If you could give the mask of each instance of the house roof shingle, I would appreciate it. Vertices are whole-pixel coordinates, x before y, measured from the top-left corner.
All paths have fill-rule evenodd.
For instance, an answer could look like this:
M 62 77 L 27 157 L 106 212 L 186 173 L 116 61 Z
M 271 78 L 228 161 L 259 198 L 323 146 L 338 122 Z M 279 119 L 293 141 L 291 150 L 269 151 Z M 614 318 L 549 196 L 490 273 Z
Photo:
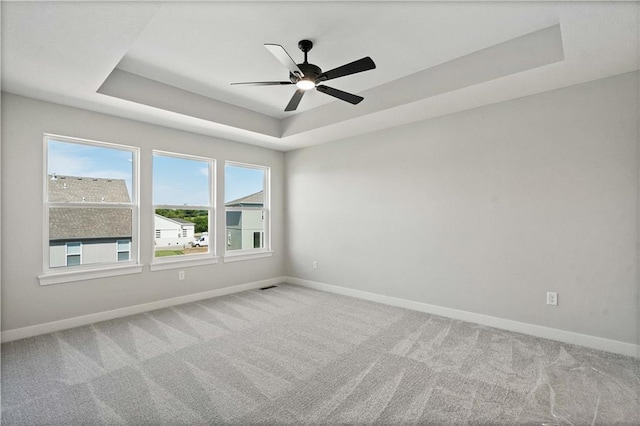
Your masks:
M 132 235 L 132 212 L 130 209 L 114 208 L 77 208 L 50 208 L 49 213 L 49 240 L 85 239 L 108 238 L 130 238 Z
M 126 203 L 130 203 L 131 201 L 124 179 L 114 179 L 72 176 L 49 175 L 48 184 L 48 193 L 49 201 L 54 202 L 89 202 Z
M 264 190 L 257 192 L 226 203 L 225 205 L 228 207 L 241 207 L 245 206 L 256 207 L 262 207 L 264 204 Z
M 160 218 L 167 221 L 175 223 L 181 226 L 195 226 L 195 223 L 193 222 L 188 221 L 184 219 L 179 218 L 167 217 L 156 213 L 155 216 L 156 218 Z
M 77 239 L 81 240 L 103 238 L 130 238 L 132 234 L 132 212 L 129 208 L 91 207 L 53 207 L 49 209 L 49 240 L 62 240 Z M 130 203 L 130 197 L 124 180 L 86 177 L 48 175 L 49 201 L 56 202 Z

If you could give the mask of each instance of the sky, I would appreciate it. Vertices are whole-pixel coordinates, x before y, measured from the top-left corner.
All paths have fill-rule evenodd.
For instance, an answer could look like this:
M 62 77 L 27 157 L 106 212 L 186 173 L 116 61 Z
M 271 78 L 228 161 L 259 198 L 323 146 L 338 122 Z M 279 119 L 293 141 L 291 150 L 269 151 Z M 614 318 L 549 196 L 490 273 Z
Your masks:
M 124 179 L 131 197 L 133 161 L 133 154 L 129 151 L 112 149 L 79 144 L 62 142 L 50 140 L 48 146 L 48 154 L 47 173 L 61 175 L 83 177 Z
M 263 190 L 264 186 L 264 170 L 242 167 L 231 166 L 227 165 L 225 169 L 225 203 Z
M 124 179 L 131 197 L 133 169 L 133 155 L 130 151 L 50 140 L 48 146 L 48 174 L 98 178 Z M 205 161 L 154 154 L 153 159 L 153 203 L 157 205 L 166 205 L 207 206 L 209 202 L 209 162 Z M 226 166 L 225 171 L 225 203 L 263 190 L 264 170 L 233 166 Z
M 153 159 L 153 203 L 157 205 L 192 205 L 209 206 L 209 162 L 154 154 Z

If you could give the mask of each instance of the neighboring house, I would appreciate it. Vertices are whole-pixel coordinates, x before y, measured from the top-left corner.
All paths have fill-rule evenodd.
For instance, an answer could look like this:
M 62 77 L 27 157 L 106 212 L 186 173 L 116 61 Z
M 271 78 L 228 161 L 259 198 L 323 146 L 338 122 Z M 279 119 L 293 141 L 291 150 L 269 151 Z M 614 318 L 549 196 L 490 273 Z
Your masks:
M 156 247 L 180 246 L 184 246 L 190 243 L 194 240 L 194 234 L 195 224 L 185 220 L 177 218 L 169 218 L 156 214 L 155 217 L 155 243 Z
M 49 213 L 50 268 L 85 264 L 106 263 L 131 260 L 132 216 L 130 209 L 89 207 L 85 208 L 68 208 L 50 208 Z M 50 175 L 48 181 L 48 196 L 51 201 L 86 202 L 130 202 L 129 194 L 124 180 L 84 177 Z
M 226 240 L 227 250 L 231 250 L 261 248 L 264 246 L 264 212 L 261 210 L 246 210 L 238 211 L 226 211 Z M 225 203 L 227 208 L 260 208 L 264 206 L 264 191 L 260 191 L 256 193 Z

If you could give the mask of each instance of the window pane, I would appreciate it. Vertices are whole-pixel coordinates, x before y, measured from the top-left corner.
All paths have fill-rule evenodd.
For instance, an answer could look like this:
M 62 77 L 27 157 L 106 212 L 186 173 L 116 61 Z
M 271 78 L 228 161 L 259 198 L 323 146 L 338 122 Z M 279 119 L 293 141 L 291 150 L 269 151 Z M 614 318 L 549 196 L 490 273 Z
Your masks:
M 118 261 L 128 261 L 129 259 L 129 253 L 128 251 L 126 252 L 118 252 Z
M 48 147 L 47 169 L 48 177 L 48 201 L 53 202 L 132 203 L 133 153 L 127 150 L 95 146 L 76 143 L 48 140 Z
M 177 256 L 195 254 L 208 253 L 209 249 L 209 210 L 166 209 L 156 209 L 155 212 L 155 257 Z
M 67 254 L 81 254 L 81 243 L 67 243 Z
M 210 199 L 209 175 L 210 170 L 208 161 L 204 161 L 154 154 L 153 159 L 153 204 L 158 205 L 185 205 L 210 206 Z
M 262 237 L 264 230 L 263 210 L 248 210 L 239 211 L 226 211 L 226 218 L 227 250 L 243 250 L 263 247 L 262 241 Z
M 117 243 L 117 250 L 120 251 L 130 251 L 130 241 L 128 240 L 118 240 Z
M 80 264 L 79 248 L 81 243 L 82 257 L 82 264 L 114 263 L 113 253 L 117 251 L 119 240 L 131 241 L 132 235 L 132 221 L 133 211 L 129 208 L 95 208 L 51 207 L 49 211 L 49 240 L 50 268 L 62 267 L 66 265 Z M 78 257 L 72 259 L 72 255 Z
M 265 215 L 263 209 L 265 206 L 265 179 L 268 169 L 264 168 L 235 165 L 225 165 L 225 195 L 226 217 L 226 251 L 264 248 Z
M 265 170 L 261 169 L 246 167 L 226 165 L 225 170 L 225 203 L 228 205 L 240 206 L 263 207 L 263 201 Z
M 137 148 L 98 142 L 75 140 L 51 136 L 46 136 L 46 180 L 45 184 L 46 198 L 45 210 L 49 224 L 49 238 L 43 249 L 49 254 L 49 268 L 62 268 L 66 266 L 101 264 L 115 264 L 114 254 L 121 252 L 130 260 L 133 234 L 137 197 L 134 184 L 137 167 Z M 82 207 L 70 206 L 66 203 L 83 203 Z

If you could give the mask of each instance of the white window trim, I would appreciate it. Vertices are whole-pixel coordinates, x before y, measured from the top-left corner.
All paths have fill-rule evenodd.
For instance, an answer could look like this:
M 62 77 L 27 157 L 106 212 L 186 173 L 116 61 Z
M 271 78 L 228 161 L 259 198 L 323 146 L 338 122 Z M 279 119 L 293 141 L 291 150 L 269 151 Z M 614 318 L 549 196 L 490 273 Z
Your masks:
M 153 204 L 152 211 L 155 218 L 155 209 L 205 210 L 209 211 L 208 225 L 209 241 L 209 249 L 208 253 L 183 256 L 155 257 L 155 236 L 152 240 L 152 260 L 149 266 L 150 271 L 156 271 L 181 268 L 183 267 L 198 266 L 218 263 L 218 259 L 216 255 L 216 230 L 215 226 L 216 222 L 216 176 L 217 164 L 215 159 L 211 158 L 158 150 L 152 150 L 152 160 L 155 155 L 167 156 L 176 158 L 192 160 L 208 163 L 209 171 L 209 196 L 210 206 L 196 205 L 181 205 Z M 151 225 L 154 232 L 150 235 L 155 235 L 155 220 L 152 218 Z M 152 195 L 153 193 L 153 180 L 152 182 Z
M 127 262 L 120 262 L 122 265 L 98 268 L 93 268 L 88 270 L 82 269 L 75 269 L 71 271 L 45 273 L 38 276 L 40 285 L 48 285 L 81 281 L 131 274 L 141 273 L 143 269 L 143 265 L 126 265 Z
M 235 250 L 231 252 L 227 252 L 224 257 L 224 261 L 225 263 L 242 261 L 263 258 L 272 256 L 274 252 L 270 250 L 260 249 L 252 249 L 250 250 Z
M 264 198 L 263 207 L 259 208 L 253 208 L 249 207 L 245 208 L 232 207 L 228 208 L 224 204 L 225 220 L 225 226 L 224 261 L 226 263 L 269 257 L 273 254 L 271 243 L 271 204 L 270 200 L 271 184 L 271 167 L 267 166 L 231 161 L 225 161 L 225 166 L 242 167 L 263 170 L 264 172 L 263 188 L 264 192 Z M 242 211 L 261 210 L 265 213 L 263 233 L 263 248 L 237 250 L 227 250 L 228 245 L 227 241 L 226 216 L 226 211 Z M 226 180 L 224 183 L 226 188 Z
M 158 258 L 162 260 L 153 263 L 149 265 L 149 271 L 158 271 L 183 268 L 188 267 L 200 266 L 213 264 L 217 264 L 220 258 L 209 256 L 205 256 L 195 254 L 194 255 L 182 256 L 177 256 Z
M 138 147 L 94 140 L 66 136 L 48 133 L 43 133 L 43 140 L 43 245 L 43 273 L 38 276 L 40 285 L 46 285 L 70 282 L 142 272 L 142 266 L 139 261 L 139 185 L 140 167 L 139 163 L 140 151 Z M 130 204 L 118 203 L 70 203 L 56 202 L 50 203 L 48 199 L 48 144 L 49 140 L 123 150 L 131 152 L 132 156 L 132 199 Z M 49 211 L 51 207 L 95 207 L 110 208 L 115 207 L 130 208 L 132 212 L 132 231 L 130 260 L 125 262 L 115 262 L 111 264 L 94 264 L 60 268 L 50 268 Z

